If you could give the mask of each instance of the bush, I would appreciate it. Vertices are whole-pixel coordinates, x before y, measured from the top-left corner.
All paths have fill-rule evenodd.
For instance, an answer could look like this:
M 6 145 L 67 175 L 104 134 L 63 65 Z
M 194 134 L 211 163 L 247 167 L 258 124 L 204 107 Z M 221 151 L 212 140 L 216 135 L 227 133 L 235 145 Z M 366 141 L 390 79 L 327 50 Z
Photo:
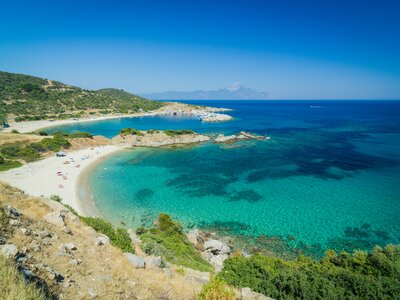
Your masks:
M 202 271 L 213 271 L 213 267 L 209 263 L 205 261 L 190 242 L 182 231 L 182 226 L 178 223 L 172 220 L 171 217 L 165 214 L 160 214 L 156 222 L 157 226 L 158 227 L 145 230 L 146 229 L 142 229 L 138 232 L 145 232 L 140 235 L 142 242 L 141 247 L 147 254 L 151 255 L 162 256 L 165 260 L 175 264 L 184 266 Z
M 72 133 L 67 136 L 72 139 L 75 138 L 88 138 L 92 139 L 93 137 L 93 135 L 89 133 L 85 132 L 75 132 L 77 133 Z
M 217 278 L 211 278 L 210 282 L 204 285 L 202 289 L 198 298 L 200 300 L 232 300 L 236 299 L 233 290 L 226 285 L 226 283 L 221 280 Z
M 39 134 L 41 136 L 47 136 L 48 135 L 47 132 L 43 131 L 39 131 L 38 135 Z
M 15 129 L 12 129 L 11 133 L 19 133 L 19 131 Z
M 112 224 L 102 219 L 95 217 L 96 218 L 90 217 L 80 217 L 86 224 L 94 229 L 99 232 L 109 237 L 111 244 L 119 248 L 125 252 L 135 253 L 134 249 L 132 245 L 132 242 L 128 233 L 125 228 L 119 228 L 115 229 Z
M 143 132 L 140 131 L 136 129 L 130 128 L 123 128 L 119 133 L 119 135 L 124 136 L 129 135 L 133 135 L 144 136 Z
M 0 171 L 5 171 L 13 168 L 17 168 L 21 166 L 22 164 L 18 161 L 11 160 L 7 160 L 1 157 L 0 158 Z
M 51 195 L 50 198 L 51 200 L 61 203 L 62 202 L 62 198 L 58 195 Z
M 190 134 L 194 134 L 194 131 L 190 130 L 164 130 L 164 133 L 168 135 L 169 136 L 183 135 Z
M 315 261 L 310 258 L 302 256 L 292 261 L 268 257 L 256 254 L 248 258 L 242 257 L 233 257 L 225 260 L 223 270 L 217 276 L 231 285 L 239 287 L 249 287 L 253 290 L 273 298 L 282 299 L 388 299 L 400 298 L 400 246 L 389 245 L 384 249 L 377 247 L 369 253 L 355 251 L 352 255 L 345 252 L 337 254 L 333 251 L 329 251 L 321 261 Z

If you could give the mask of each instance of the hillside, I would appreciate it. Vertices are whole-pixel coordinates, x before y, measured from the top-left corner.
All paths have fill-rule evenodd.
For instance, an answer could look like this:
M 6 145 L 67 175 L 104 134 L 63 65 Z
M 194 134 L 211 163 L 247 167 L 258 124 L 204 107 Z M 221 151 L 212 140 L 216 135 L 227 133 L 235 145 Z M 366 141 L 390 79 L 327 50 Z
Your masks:
M 87 90 L 65 84 L 60 82 L 27 75 L 17 74 L 5 72 L 0 72 L 0 121 L 10 120 L 15 119 L 15 121 L 31 120 L 37 120 L 50 118 L 59 119 L 75 117 L 80 117 L 86 115 L 124 113 L 124 114 L 136 112 L 141 109 L 145 111 L 153 110 L 162 107 L 162 103 L 150 100 L 116 89 Z

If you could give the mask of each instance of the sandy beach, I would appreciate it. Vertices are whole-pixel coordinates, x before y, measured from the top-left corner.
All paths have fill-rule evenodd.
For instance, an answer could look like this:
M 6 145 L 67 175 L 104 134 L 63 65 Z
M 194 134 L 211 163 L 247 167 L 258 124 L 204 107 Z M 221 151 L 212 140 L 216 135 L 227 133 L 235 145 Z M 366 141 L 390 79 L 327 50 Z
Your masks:
M 65 157 L 57 157 L 53 156 L 42 160 L 27 164 L 19 168 L 9 170 L 4 172 L 0 172 L 0 180 L 20 189 L 31 195 L 49 197 L 56 194 L 62 198 L 62 202 L 69 205 L 82 215 L 95 215 L 95 206 L 89 201 L 85 201 L 89 195 L 79 195 L 79 193 L 86 193 L 81 188 L 80 180 L 85 181 L 85 178 L 80 177 L 86 175 L 85 171 L 107 155 L 122 149 L 121 147 L 113 145 L 105 146 L 90 148 L 67 153 Z

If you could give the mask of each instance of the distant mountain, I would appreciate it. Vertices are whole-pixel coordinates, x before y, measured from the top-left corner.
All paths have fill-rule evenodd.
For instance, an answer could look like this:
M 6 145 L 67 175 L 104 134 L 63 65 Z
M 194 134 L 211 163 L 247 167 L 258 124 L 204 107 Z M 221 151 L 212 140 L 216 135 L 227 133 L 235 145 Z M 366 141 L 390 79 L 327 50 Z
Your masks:
M 226 88 L 216 90 L 204 91 L 206 90 L 188 91 L 171 91 L 155 93 L 141 94 L 141 96 L 151 99 L 156 100 L 263 100 L 270 99 L 269 93 L 254 90 L 239 83 L 236 83 L 231 85 Z

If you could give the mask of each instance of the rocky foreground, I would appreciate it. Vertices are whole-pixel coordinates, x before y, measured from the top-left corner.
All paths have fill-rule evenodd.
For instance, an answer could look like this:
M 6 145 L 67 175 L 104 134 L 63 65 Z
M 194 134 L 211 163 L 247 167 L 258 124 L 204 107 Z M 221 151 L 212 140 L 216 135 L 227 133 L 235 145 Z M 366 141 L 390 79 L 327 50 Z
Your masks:
M 136 254 L 126 253 L 111 245 L 108 237 L 83 224 L 81 219 L 60 203 L 44 198 L 36 198 L 28 196 L 21 191 L 0 182 L 0 255 L 14 261 L 19 271 L 27 281 L 36 283 L 46 294 L 49 299 L 196 299 L 203 285 L 209 281 L 210 273 L 198 271 L 164 262 L 161 257 L 148 256 L 140 248 L 140 240 L 133 230 L 128 230 Z M 212 263 L 218 271 L 222 266 L 223 261 L 231 254 L 231 248 L 225 243 L 208 237 L 197 231 L 192 231 L 187 236 L 206 260 Z M 236 299 L 270 299 L 262 295 L 255 293 L 247 288 L 235 290 Z

